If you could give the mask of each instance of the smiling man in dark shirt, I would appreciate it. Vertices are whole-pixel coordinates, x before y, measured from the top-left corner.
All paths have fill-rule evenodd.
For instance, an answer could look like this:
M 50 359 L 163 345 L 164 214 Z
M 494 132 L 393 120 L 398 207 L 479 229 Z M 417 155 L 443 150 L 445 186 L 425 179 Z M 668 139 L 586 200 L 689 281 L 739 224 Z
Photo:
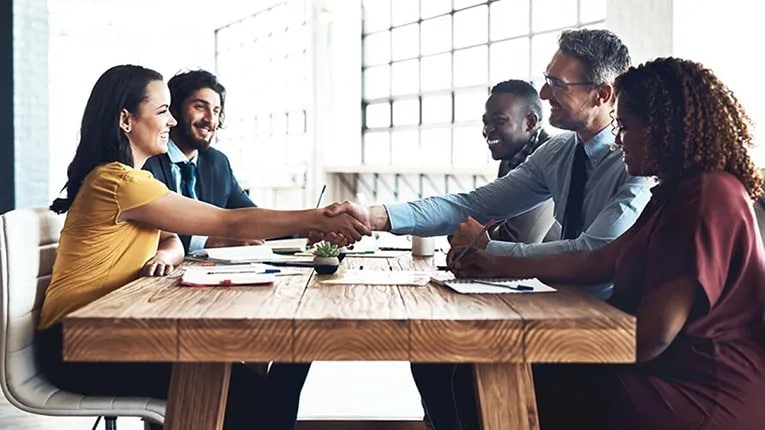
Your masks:
M 494 160 L 500 160 L 498 177 L 502 177 L 522 163 L 540 146 L 549 139 L 549 135 L 542 127 L 542 102 L 537 92 L 531 84 L 521 80 L 507 80 L 499 83 L 492 88 L 490 96 L 486 102 L 483 117 L 483 133 Z M 501 222 L 489 232 L 493 240 L 512 242 L 533 243 L 540 243 L 554 223 L 553 202 L 549 201 L 525 213 Z

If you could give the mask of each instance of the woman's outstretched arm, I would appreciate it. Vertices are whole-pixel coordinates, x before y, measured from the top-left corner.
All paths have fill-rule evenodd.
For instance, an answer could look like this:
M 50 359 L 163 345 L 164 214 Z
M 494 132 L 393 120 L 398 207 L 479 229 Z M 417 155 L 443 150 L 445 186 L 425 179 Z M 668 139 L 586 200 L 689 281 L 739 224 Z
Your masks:
M 367 225 L 347 214 L 331 217 L 324 215 L 324 209 L 315 209 L 284 211 L 259 208 L 224 209 L 170 192 L 147 204 L 123 211 L 119 216 L 118 221 L 133 221 L 153 226 L 162 230 L 181 234 L 215 236 L 239 239 L 257 239 L 284 236 L 292 234 L 305 234 L 313 230 L 326 233 L 333 232 L 339 233 L 350 242 L 358 241 L 364 235 L 369 235 L 370 231 Z

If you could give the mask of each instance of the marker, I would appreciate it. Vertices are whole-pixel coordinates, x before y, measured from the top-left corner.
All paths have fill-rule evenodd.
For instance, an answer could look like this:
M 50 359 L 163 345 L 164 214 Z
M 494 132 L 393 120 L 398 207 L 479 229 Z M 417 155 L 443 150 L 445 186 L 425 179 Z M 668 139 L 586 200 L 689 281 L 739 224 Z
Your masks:
M 319 208 L 321 204 L 323 196 L 325 192 L 326 188 L 326 184 L 322 187 L 316 206 L 316 208 Z

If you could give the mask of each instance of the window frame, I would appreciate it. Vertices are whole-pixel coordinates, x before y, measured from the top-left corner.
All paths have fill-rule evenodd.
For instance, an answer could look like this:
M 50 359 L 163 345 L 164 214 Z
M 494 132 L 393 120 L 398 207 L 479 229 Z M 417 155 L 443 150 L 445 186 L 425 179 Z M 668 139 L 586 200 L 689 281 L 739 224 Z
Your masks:
M 463 7 L 453 7 L 459 0 L 453 0 L 449 11 L 423 17 L 422 0 L 404 0 L 417 1 L 419 12 L 417 20 L 393 24 L 395 0 L 390 0 L 388 26 L 368 31 L 366 18 L 362 20 L 361 40 L 362 48 L 361 63 L 362 83 L 361 96 L 362 136 L 361 165 L 389 165 L 396 166 L 393 137 L 397 131 L 418 130 L 417 151 L 422 148 L 422 133 L 427 130 L 449 128 L 450 134 L 448 166 L 464 166 L 465 160 L 457 154 L 454 135 L 457 128 L 480 126 L 480 112 L 475 113 L 475 119 L 457 119 L 457 99 L 464 94 L 480 92 L 487 96 L 492 86 L 498 82 L 493 82 L 492 46 L 509 41 L 525 40 L 528 48 L 528 73 L 524 76 L 508 76 L 502 79 L 522 79 L 532 82 L 538 89 L 544 81 L 543 70 L 534 70 L 534 54 L 533 43 L 540 36 L 555 34 L 570 28 L 597 27 L 605 25 L 605 11 L 599 19 L 583 22 L 582 15 L 584 0 L 573 0 L 576 4 L 576 22 L 571 21 L 571 25 L 534 31 L 534 7 L 538 0 L 528 0 L 527 30 L 507 37 L 492 39 L 492 5 L 511 0 L 486 0 L 474 2 Z M 486 12 L 486 36 L 484 42 L 455 47 L 455 14 L 485 6 Z M 485 69 L 482 83 L 461 86 L 455 85 L 455 53 L 485 46 Z M 422 53 L 423 36 L 422 31 L 423 25 L 446 16 L 450 17 L 451 38 L 449 50 Z M 448 53 L 450 64 L 450 83 L 449 87 L 423 91 L 423 60 Z M 418 64 L 418 78 L 417 91 L 400 94 L 393 94 L 393 69 L 395 64 L 413 60 Z M 417 25 L 418 41 L 417 55 L 394 60 L 394 30 L 412 25 Z M 451 113 L 449 121 L 430 123 L 424 122 L 423 100 L 431 97 L 451 98 Z M 388 96 L 367 97 L 367 74 L 369 69 L 384 66 L 388 67 Z M 387 62 L 367 63 L 367 38 L 379 36 L 388 33 L 388 51 Z M 419 106 L 416 124 L 397 125 L 393 122 L 396 115 L 394 108 L 396 102 L 417 99 Z M 387 133 L 388 162 L 368 158 L 371 152 L 367 146 L 367 136 L 371 133 Z M 368 107 L 387 104 L 388 125 L 370 126 L 368 119 Z M 362 4 L 362 15 L 366 17 L 366 4 L 377 0 L 364 0 Z M 488 151 L 484 155 L 484 167 L 491 162 Z

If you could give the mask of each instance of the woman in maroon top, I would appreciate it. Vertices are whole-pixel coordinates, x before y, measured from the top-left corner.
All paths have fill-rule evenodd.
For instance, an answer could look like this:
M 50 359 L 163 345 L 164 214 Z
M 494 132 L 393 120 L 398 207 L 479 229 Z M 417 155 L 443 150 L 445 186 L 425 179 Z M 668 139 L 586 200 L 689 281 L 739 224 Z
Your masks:
M 733 94 L 710 70 L 692 62 L 667 57 L 631 69 L 616 80 L 618 143 L 623 144 L 627 169 L 632 175 L 655 176 L 659 179 L 651 200 L 634 226 L 614 242 L 595 251 L 534 258 L 501 257 L 473 249 L 458 265 L 459 276 L 514 277 L 537 276 L 549 282 L 593 284 L 614 280 L 614 293 L 608 302 L 637 317 L 637 365 L 545 365 L 533 370 L 542 430 L 575 428 L 592 429 L 755 430 L 765 428 L 765 339 L 762 320 L 765 312 L 765 252 L 751 203 L 761 194 L 763 182 L 746 150 L 751 143 L 749 120 Z

